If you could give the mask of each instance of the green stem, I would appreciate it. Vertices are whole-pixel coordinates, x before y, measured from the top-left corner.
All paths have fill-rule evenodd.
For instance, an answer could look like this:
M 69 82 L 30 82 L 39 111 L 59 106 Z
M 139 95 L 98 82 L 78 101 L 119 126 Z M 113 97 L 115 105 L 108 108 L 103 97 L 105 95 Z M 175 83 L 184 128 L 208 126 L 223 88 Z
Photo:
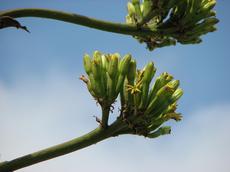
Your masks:
M 108 124 L 109 117 L 110 107 L 108 106 L 102 106 L 102 119 L 101 124 L 103 128 L 107 128 Z
M 34 164 L 54 158 L 63 155 L 67 154 L 72 152 L 86 147 L 101 141 L 115 135 L 116 132 L 120 132 L 120 130 L 123 126 L 121 121 L 118 120 L 112 124 L 106 129 L 99 127 L 92 131 L 87 134 L 64 143 L 45 149 L 20 157 L 10 161 L 7 161 L 0 163 L 0 172 L 8 172 L 20 169 Z
M 3 16 L 10 16 L 14 18 L 23 17 L 36 17 L 53 19 L 71 23 L 80 25 L 100 30 L 117 33 L 129 35 L 134 35 L 138 36 L 149 34 L 147 35 L 152 35 L 159 34 L 159 33 L 151 31 L 150 29 L 146 27 L 142 27 L 141 29 L 134 25 L 125 24 L 119 23 L 115 23 L 107 21 L 100 20 L 72 13 L 68 13 L 60 11 L 53 10 L 47 9 L 41 9 L 30 8 L 26 9 L 18 9 L 2 11 L 0 13 L 0 17 Z

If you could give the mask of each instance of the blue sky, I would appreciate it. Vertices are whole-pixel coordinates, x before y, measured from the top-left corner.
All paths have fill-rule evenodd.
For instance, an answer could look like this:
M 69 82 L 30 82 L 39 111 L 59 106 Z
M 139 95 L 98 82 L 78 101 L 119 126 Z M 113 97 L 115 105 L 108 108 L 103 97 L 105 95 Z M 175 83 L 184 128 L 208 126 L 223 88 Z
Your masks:
M 0 50 L 0 153 L 0 161 L 12 159 L 18 156 L 59 143 L 83 134 L 96 127 L 95 119 L 91 116 L 101 113 L 95 104 L 83 84 L 78 78 L 84 71 L 82 65 L 82 57 L 85 52 L 91 54 L 95 49 L 107 53 L 118 52 L 123 55 L 130 52 L 136 59 L 140 68 L 149 61 L 154 61 L 158 75 L 162 72 L 167 71 L 181 81 L 181 86 L 185 93 L 179 104 L 178 111 L 182 113 L 184 117 L 183 121 L 176 124 L 172 123 L 173 128 L 172 135 L 153 140 L 129 136 L 112 139 L 75 153 L 30 167 L 20 170 L 25 172 L 34 171 L 73 171 L 77 169 L 87 171 L 104 171 L 99 167 L 105 165 L 113 171 L 130 171 L 151 170 L 155 168 L 162 171 L 187 171 L 191 168 L 195 171 L 219 171 L 226 172 L 230 170 L 230 164 L 225 160 L 230 159 L 230 150 L 228 146 L 230 142 L 229 132 L 230 110 L 230 81 L 229 34 L 230 26 L 228 9 L 230 1 L 218 1 L 216 9 L 219 20 L 218 31 L 204 36 L 203 43 L 196 45 L 180 45 L 158 49 L 150 53 L 146 48 L 131 37 L 117 34 L 104 32 L 58 21 L 35 18 L 22 18 L 18 20 L 29 28 L 31 34 L 12 28 L 0 30 L 1 45 Z M 117 22 L 123 22 L 126 14 L 126 1 L 116 0 L 86 1 L 77 1 L 71 0 L 67 3 L 63 1 L 31 1 L 2 0 L 0 4 L 0 10 L 4 10 L 14 8 L 33 7 L 57 9 Z M 86 161 L 93 165 L 88 166 Z

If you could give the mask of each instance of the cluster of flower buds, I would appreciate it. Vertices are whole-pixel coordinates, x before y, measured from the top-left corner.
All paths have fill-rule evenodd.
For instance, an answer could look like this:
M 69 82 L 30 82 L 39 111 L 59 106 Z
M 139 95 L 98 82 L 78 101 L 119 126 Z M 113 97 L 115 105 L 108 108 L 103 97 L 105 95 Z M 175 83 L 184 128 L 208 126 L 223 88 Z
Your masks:
M 119 54 L 118 53 L 112 54 L 106 54 L 108 55 L 103 54 L 98 51 L 95 51 L 92 58 L 87 54 L 84 55 L 84 67 L 86 72 L 88 76 L 88 78 L 84 77 L 86 76 L 81 76 L 81 78 L 87 85 L 89 91 L 92 96 L 97 100 L 99 104 L 104 105 L 105 103 L 108 107 L 109 106 L 113 103 L 114 103 L 120 91 L 128 72 L 129 66 L 131 59 L 131 55 L 126 55 L 121 59 Z
M 171 119 L 173 119 L 177 121 L 181 120 L 181 115 L 175 112 L 177 104 L 178 99 L 183 95 L 183 91 L 179 87 L 179 80 L 173 80 L 173 77 L 166 72 L 157 77 L 155 82 L 152 87 L 150 85 L 153 78 L 156 70 L 154 66 L 153 62 L 148 63 L 142 70 L 136 70 L 136 65 L 134 61 L 130 65 L 130 69 L 123 86 L 120 97 L 121 98 L 122 114 L 121 112 L 122 117 L 127 124 L 126 132 L 139 135 L 143 135 L 150 138 L 154 138 L 158 136 L 170 133 L 170 127 L 160 127 L 163 123 Z
M 202 42 L 200 36 L 205 34 L 216 30 L 215 25 L 218 21 L 215 11 L 212 10 L 216 4 L 215 0 L 155 0 L 133 0 L 127 4 L 128 11 L 128 15 L 126 17 L 126 22 L 129 24 L 134 24 L 138 27 L 146 27 L 155 32 L 155 34 L 143 36 L 135 36 L 135 38 L 141 42 L 145 42 L 148 49 L 153 50 L 156 48 L 165 46 L 174 45 L 178 42 L 182 44 L 194 44 Z
M 151 87 L 151 82 L 156 71 L 153 62 L 148 63 L 142 70 L 137 70 L 136 61 L 129 54 L 121 58 L 118 53 L 112 54 L 103 54 L 98 51 L 94 51 L 92 59 L 87 53 L 84 57 L 84 67 L 88 77 L 82 76 L 80 77 L 86 84 L 91 95 L 98 101 L 101 106 L 112 106 L 112 105 L 120 94 L 121 109 L 119 118 L 124 126 L 117 134 L 133 134 L 142 135 L 146 137 L 153 138 L 161 135 L 170 133 L 170 127 L 161 127 L 163 123 L 171 119 L 178 121 L 181 119 L 181 114 L 175 113 L 178 99 L 182 96 L 183 92 L 179 87 L 179 80 L 173 80 L 173 77 L 166 72 L 157 77 L 155 83 Z

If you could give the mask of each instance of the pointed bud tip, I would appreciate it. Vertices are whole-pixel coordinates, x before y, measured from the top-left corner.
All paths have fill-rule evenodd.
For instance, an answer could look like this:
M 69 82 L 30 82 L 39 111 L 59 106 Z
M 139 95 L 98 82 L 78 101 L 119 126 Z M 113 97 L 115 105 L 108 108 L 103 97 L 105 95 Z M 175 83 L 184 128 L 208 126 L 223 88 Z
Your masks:
M 169 126 L 165 126 L 160 128 L 161 135 L 170 134 L 171 134 L 171 127 Z

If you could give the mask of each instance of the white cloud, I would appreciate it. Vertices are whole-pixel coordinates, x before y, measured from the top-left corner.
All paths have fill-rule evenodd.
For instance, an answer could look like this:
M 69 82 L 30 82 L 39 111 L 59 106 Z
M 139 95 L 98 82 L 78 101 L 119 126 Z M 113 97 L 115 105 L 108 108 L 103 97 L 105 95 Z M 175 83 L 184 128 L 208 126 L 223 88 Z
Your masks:
M 19 170 L 23 172 L 48 172 L 52 171 L 61 172 L 65 171 L 72 172 L 76 171 L 124 172 L 131 171 L 135 172 L 144 171 L 199 172 L 215 172 L 219 171 L 224 172 L 230 172 L 230 166 L 229 162 L 230 156 L 230 127 L 229 123 L 230 119 L 230 104 L 221 104 L 207 107 L 205 107 L 199 111 L 188 114 L 182 122 L 175 126 L 172 135 L 153 140 L 143 138 L 134 136 L 124 136 L 110 139 L 74 153 Z M 36 81 L 31 78 L 22 82 L 15 84 L 15 87 L 9 88 L 0 83 L 0 155 L 1 153 L 0 161 L 13 159 L 17 157 L 67 140 L 85 133 L 96 127 L 96 123 L 92 116 L 98 114 L 99 110 L 86 91 L 79 80 L 60 75 L 51 75 L 45 79 Z

